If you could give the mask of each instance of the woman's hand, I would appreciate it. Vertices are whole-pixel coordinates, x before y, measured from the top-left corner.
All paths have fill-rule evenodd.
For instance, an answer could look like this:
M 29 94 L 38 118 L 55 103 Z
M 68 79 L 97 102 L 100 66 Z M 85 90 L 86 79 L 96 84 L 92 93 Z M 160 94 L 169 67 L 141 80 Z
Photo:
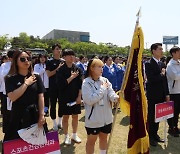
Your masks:
M 102 87 L 104 88 L 108 88 L 108 83 L 106 82 L 102 82 Z
M 168 95 L 166 95 L 166 102 L 169 102 L 170 100 L 170 96 Z
M 119 104 L 120 100 L 120 98 L 118 97 L 114 99 L 114 106 L 117 106 Z
M 37 81 L 36 78 L 36 76 L 35 75 L 31 75 L 28 79 L 27 76 L 24 81 L 24 83 L 28 86 L 32 85 L 33 83 Z
M 46 121 L 44 115 L 40 115 L 39 118 L 38 123 L 38 127 L 40 128 L 44 126 L 42 125 L 44 125 Z

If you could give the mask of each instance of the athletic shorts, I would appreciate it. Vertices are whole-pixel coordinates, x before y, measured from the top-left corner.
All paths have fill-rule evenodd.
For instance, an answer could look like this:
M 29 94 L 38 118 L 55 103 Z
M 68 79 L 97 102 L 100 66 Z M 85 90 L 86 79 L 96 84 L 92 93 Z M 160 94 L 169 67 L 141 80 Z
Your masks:
M 64 115 L 74 115 L 81 114 L 81 104 L 77 104 L 72 106 L 68 106 L 65 104 L 63 104 L 61 108 L 63 116 Z
M 101 132 L 107 134 L 109 134 L 111 131 L 112 127 L 112 123 L 109 124 L 102 127 L 95 128 L 91 128 L 85 127 L 86 129 L 87 134 L 90 135 L 90 134 L 93 135 L 97 135 Z

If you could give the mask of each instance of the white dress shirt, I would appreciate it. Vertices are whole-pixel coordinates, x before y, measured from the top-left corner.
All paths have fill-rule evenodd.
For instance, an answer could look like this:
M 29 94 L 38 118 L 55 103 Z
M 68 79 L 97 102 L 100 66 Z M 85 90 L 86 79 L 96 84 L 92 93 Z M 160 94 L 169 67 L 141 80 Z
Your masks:
M 0 80 L 2 83 L 1 84 L 1 88 L 0 86 L 1 90 L 0 91 L 3 92 L 4 95 L 6 95 L 5 83 L 4 78 L 8 73 L 10 69 L 11 65 L 11 61 L 7 62 L 6 62 L 1 65 L 0 74 Z

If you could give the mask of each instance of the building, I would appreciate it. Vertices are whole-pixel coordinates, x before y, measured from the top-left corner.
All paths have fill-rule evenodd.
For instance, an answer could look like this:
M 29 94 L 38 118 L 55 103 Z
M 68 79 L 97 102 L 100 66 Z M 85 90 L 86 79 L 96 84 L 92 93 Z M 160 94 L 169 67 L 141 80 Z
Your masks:
M 49 39 L 59 39 L 64 38 L 73 43 L 76 42 L 89 42 L 90 40 L 90 36 L 89 32 L 72 31 L 66 30 L 60 30 L 54 29 L 43 37 L 41 38 L 46 40 Z

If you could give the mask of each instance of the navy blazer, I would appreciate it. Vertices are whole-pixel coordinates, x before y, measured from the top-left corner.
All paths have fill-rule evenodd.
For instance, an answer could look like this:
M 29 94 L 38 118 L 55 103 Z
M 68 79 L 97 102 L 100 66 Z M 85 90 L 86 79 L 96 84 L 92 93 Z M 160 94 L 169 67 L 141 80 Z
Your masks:
M 146 88 L 147 96 L 148 101 L 151 101 L 155 103 L 159 103 L 165 101 L 165 98 L 169 93 L 167 79 L 166 75 L 161 75 L 161 69 L 163 68 L 165 68 L 165 64 L 162 62 L 160 62 L 161 66 L 161 68 L 159 66 L 156 61 L 152 58 L 151 57 L 150 61 L 146 62 L 145 65 L 145 71 L 147 78 Z

